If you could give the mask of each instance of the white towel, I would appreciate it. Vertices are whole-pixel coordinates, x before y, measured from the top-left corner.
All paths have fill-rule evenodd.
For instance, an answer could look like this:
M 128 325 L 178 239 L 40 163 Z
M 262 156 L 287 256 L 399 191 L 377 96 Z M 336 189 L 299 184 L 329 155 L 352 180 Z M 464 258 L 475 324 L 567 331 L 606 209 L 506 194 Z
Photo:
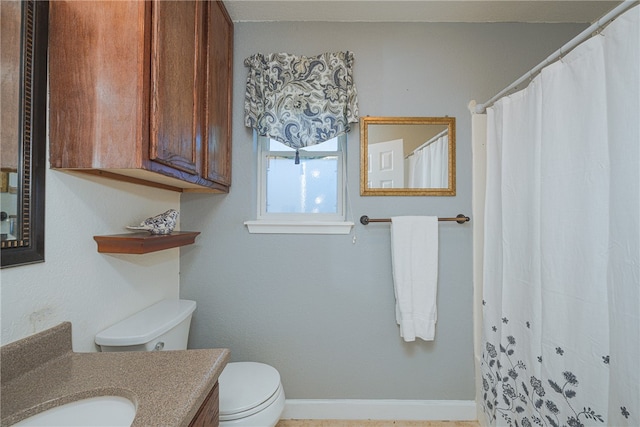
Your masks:
M 423 216 L 391 217 L 391 243 L 394 287 L 396 299 L 396 320 L 400 328 L 400 334 L 404 341 L 415 341 L 416 337 L 426 340 L 433 340 L 435 335 L 435 325 L 437 318 L 436 302 L 438 269 L 438 218 Z

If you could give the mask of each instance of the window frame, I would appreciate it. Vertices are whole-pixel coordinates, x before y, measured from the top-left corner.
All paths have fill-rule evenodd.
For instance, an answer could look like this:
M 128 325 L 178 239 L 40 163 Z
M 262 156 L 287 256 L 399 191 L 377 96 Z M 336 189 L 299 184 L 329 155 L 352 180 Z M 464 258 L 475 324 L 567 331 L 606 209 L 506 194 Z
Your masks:
M 298 150 L 301 160 L 309 153 L 313 155 L 334 155 L 338 156 L 337 173 L 337 213 L 267 213 L 266 208 L 267 182 L 267 163 L 269 155 L 276 155 L 291 156 L 291 162 L 295 157 L 295 150 L 287 151 L 266 150 L 270 141 L 270 137 L 256 136 L 257 150 L 257 185 L 256 190 L 257 209 L 255 221 L 246 221 L 245 224 L 248 228 L 250 233 L 337 234 L 348 234 L 353 226 L 353 222 L 346 221 L 347 211 L 347 175 L 346 142 L 347 138 L 346 134 L 337 137 L 337 151 L 308 150 L 305 154 L 304 150 Z

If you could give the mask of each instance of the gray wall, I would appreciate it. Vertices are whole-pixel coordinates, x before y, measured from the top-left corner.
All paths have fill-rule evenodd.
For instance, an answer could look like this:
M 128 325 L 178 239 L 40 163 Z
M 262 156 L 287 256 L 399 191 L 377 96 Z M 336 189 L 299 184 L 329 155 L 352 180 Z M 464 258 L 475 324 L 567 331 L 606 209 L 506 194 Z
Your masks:
M 183 194 L 181 204 L 181 229 L 202 231 L 195 244 L 181 250 L 181 297 L 197 300 L 189 346 L 193 348 L 230 347 L 233 361 L 253 360 L 272 364 L 280 371 L 288 398 L 429 399 L 474 399 L 472 316 L 472 220 L 471 224 L 440 223 L 438 317 L 435 342 L 402 342 L 395 321 L 388 224 L 359 225 L 358 218 L 363 214 L 379 218 L 401 215 L 454 216 L 459 213 L 471 215 L 471 161 L 469 100 L 484 101 L 526 72 L 582 30 L 584 25 L 502 24 L 472 24 L 306 23 L 240 23 L 235 25 L 233 148 L 233 182 L 229 195 Z M 242 221 L 255 219 L 255 154 L 251 131 L 243 126 L 243 102 L 246 71 L 242 60 L 254 53 L 286 52 L 307 55 L 350 49 L 355 55 L 354 77 L 359 95 L 360 116 L 455 116 L 457 120 L 457 197 L 359 197 L 359 129 L 355 125 L 348 138 L 348 177 L 357 243 L 352 243 L 353 235 L 281 235 L 249 234 Z

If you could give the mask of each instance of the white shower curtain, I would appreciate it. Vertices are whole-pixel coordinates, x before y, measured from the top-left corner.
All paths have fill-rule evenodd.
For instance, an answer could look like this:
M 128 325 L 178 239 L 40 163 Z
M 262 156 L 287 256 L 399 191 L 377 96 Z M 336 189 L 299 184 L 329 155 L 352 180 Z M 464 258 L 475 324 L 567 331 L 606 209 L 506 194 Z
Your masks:
M 487 111 L 487 176 L 482 314 L 481 397 L 482 409 L 489 424 L 515 426 L 640 426 L 640 106 L 640 28 L 639 24 L 640 8 L 636 6 L 557 62 L 545 68 L 526 89 L 500 100 Z
M 409 158 L 409 188 L 448 188 L 448 134 L 443 134 L 423 147 L 415 150 Z

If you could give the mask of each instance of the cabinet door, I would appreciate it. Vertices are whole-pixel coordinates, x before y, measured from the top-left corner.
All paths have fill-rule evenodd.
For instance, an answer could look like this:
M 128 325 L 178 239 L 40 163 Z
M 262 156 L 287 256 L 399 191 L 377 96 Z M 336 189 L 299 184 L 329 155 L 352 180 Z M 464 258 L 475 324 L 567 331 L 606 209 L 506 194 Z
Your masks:
M 152 56 L 151 61 L 152 78 L 151 113 L 150 160 L 193 174 L 200 175 L 202 171 L 199 152 L 201 143 L 202 91 L 202 73 L 199 69 L 202 58 L 203 10 L 201 1 L 163 1 L 153 2 Z
M 50 7 L 49 76 L 50 86 L 50 162 L 52 168 L 66 168 L 87 171 L 98 169 L 135 169 L 141 166 L 141 147 L 145 147 L 144 158 L 148 158 L 149 108 L 149 55 L 147 34 L 151 16 L 148 2 L 108 1 L 51 1 Z
M 190 423 L 188 427 L 217 427 L 219 424 L 219 386 L 217 382 L 209 394 Z
M 221 1 L 209 1 L 207 12 L 207 95 L 205 125 L 205 170 L 204 177 L 221 184 L 229 186 L 231 178 L 231 108 L 233 45 L 233 25 Z

